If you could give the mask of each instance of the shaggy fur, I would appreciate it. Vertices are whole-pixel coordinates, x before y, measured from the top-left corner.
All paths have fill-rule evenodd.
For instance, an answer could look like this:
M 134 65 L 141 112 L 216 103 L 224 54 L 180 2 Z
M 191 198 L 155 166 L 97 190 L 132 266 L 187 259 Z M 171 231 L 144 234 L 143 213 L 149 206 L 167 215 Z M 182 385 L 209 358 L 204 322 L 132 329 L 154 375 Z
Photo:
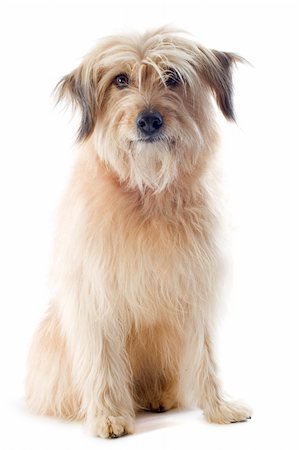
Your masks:
M 36 332 L 30 354 L 27 384 L 27 398 L 30 408 L 37 413 L 76 419 L 85 419 L 92 434 L 103 437 L 114 437 L 133 432 L 135 412 L 140 409 L 162 411 L 192 403 L 201 407 L 209 422 L 226 423 L 246 420 L 249 415 L 247 408 L 224 401 L 217 377 L 211 339 L 211 331 L 221 270 L 221 258 L 216 242 L 218 218 L 206 179 L 213 169 L 213 159 L 217 143 L 217 130 L 213 116 L 213 96 L 226 118 L 233 119 L 231 67 L 242 59 L 236 55 L 206 49 L 179 33 L 164 28 L 144 35 L 112 37 L 102 40 L 75 71 L 63 78 L 57 87 L 59 98 L 68 97 L 81 112 L 78 157 L 60 211 L 52 274 L 54 294 L 47 315 Z M 159 139 L 150 142 L 143 140 L 137 131 L 136 116 L 146 109 L 159 111 L 165 121 Z M 122 89 L 114 83 L 117 74 L 125 74 L 128 83 Z

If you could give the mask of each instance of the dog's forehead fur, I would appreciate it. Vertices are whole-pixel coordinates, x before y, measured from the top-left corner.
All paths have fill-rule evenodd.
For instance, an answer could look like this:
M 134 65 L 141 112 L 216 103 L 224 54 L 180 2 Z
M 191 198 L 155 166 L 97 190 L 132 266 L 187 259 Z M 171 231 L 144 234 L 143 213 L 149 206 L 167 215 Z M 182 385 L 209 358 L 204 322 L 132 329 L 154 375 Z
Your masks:
M 198 44 L 186 38 L 182 33 L 160 29 L 158 32 L 147 33 L 143 35 L 126 35 L 109 37 L 101 40 L 94 50 L 87 55 L 86 62 L 86 70 L 92 69 L 96 72 L 104 69 L 117 73 L 122 70 L 128 73 L 140 82 L 144 67 L 151 68 L 157 75 L 163 79 L 163 70 L 175 69 L 191 86 L 195 76 L 195 66 L 200 56 Z

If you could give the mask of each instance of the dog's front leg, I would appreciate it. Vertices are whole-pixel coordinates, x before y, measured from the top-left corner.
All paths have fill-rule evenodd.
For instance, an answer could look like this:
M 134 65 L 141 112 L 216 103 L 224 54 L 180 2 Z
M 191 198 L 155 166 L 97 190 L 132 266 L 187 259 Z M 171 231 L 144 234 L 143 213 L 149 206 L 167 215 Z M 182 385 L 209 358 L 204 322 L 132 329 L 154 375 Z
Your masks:
M 199 369 L 199 380 L 200 398 L 199 405 L 203 410 L 206 417 L 209 422 L 224 424 L 244 421 L 250 417 L 250 411 L 242 405 L 232 402 L 226 401 L 223 397 L 221 390 L 220 383 L 217 376 L 216 369 L 216 365 L 214 361 L 212 345 L 209 331 L 206 327 L 203 337 Z
M 73 372 L 75 379 L 75 383 L 81 395 L 82 414 L 86 419 L 88 430 L 92 435 L 107 438 L 114 438 L 133 432 L 134 406 L 130 391 L 130 371 L 125 349 L 125 340 L 119 325 L 118 317 L 107 317 L 110 315 L 105 313 L 105 318 L 100 319 L 90 318 L 80 316 L 77 330 L 74 326 L 75 333 L 72 346 L 74 358 Z

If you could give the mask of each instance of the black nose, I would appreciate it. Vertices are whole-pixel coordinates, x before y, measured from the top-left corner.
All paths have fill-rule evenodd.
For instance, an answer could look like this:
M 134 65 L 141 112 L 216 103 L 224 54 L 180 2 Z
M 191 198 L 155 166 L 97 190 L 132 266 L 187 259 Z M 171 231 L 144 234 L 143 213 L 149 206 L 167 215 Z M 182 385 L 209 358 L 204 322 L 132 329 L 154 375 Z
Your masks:
M 143 112 L 139 114 L 136 120 L 136 123 L 139 130 L 143 135 L 147 136 L 151 136 L 155 134 L 159 131 L 163 124 L 163 119 L 161 115 L 158 111 L 143 111 Z

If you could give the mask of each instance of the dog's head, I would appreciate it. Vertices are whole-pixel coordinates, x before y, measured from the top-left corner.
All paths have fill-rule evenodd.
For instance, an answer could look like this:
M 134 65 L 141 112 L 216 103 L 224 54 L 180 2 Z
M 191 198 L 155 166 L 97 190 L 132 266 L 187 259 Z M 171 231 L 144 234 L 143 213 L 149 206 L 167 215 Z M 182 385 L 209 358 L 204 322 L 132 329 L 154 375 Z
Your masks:
M 78 135 L 80 141 L 92 139 L 98 154 L 108 167 L 116 173 L 120 181 L 125 183 L 131 188 L 138 188 L 142 191 L 147 188 L 159 193 L 183 174 L 190 174 L 211 149 L 216 131 L 212 119 L 211 93 L 225 117 L 230 120 L 235 120 L 232 101 L 232 64 L 243 59 L 236 55 L 207 49 L 177 33 L 164 29 L 140 36 L 123 36 L 106 38 L 87 56 L 79 67 L 61 80 L 58 86 L 59 99 L 68 96 L 76 106 L 80 108 L 82 117 Z

